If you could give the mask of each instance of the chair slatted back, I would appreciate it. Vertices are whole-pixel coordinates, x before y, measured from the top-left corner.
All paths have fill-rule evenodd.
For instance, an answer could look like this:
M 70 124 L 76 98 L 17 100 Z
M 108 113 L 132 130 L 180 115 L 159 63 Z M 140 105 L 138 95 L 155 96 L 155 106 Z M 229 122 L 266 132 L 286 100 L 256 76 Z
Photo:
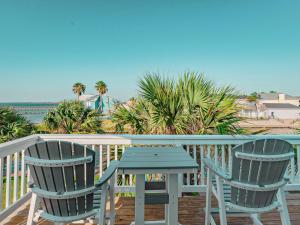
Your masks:
M 293 146 L 289 143 L 283 140 L 277 139 L 262 139 L 260 140 L 253 141 L 237 146 L 232 149 L 232 180 L 247 184 L 252 184 L 261 186 L 274 184 L 282 181 L 290 160 L 286 159 L 274 161 L 264 160 L 255 160 L 255 156 L 267 155 L 278 156 L 282 155 L 286 153 L 293 152 Z M 245 188 L 233 187 L 232 185 L 231 190 L 231 203 L 241 206 L 255 208 L 265 207 L 271 205 L 276 199 L 277 190 L 256 191 Z M 253 155 L 253 159 L 247 159 L 236 157 L 236 152 L 249 153 Z
M 58 194 L 72 192 L 89 188 L 94 186 L 95 153 L 94 151 L 81 145 L 68 142 L 50 141 L 38 143 L 27 148 L 25 152 L 25 155 L 32 158 L 46 160 L 50 163 L 59 160 L 74 159 L 88 156 L 92 156 L 93 160 L 89 162 L 80 164 L 63 166 L 59 167 L 55 166 L 50 166 L 47 164 L 34 165 L 29 163 L 29 167 L 35 186 L 44 191 L 52 192 Z M 58 216 L 74 216 L 86 213 L 93 209 L 93 193 L 89 193 L 85 195 L 77 197 L 72 197 L 65 199 L 58 199 L 54 197 L 42 197 L 41 201 L 45 212 L 51 215 Z

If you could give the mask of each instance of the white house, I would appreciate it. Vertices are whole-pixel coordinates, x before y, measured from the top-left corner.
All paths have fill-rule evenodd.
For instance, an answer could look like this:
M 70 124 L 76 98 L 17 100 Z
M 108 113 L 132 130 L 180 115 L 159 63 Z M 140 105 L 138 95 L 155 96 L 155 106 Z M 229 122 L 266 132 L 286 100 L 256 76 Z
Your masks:
M 99 107 L 100 101 L 100 97 L 101 96 L 97 95 L 85 94 L 87 95 L 83 95 L 79 96 L 79 101 L 82 101 L 84 103 L 85 107 L 93 109 L 98 109 Z
M 300 97 L 298 96 L 293 96 L 283 93 L 259 93 L 258 96 L 259 96 L 259 100 L 258 100 L 260 104 L 269 103 L 284 103 L 291 104 L 296 106 L 300 106 Z
M 241 110 L 239 114 L 241 117 L 252 118 L 254 119 L 259 118 L 267 118 L 266 112 L 265 111 L 266 109 L 264 105 L 263 104 L 259 104 L 254 102 L 250 102 L 246 99 L 239 99 L 238 101 L 239 107 L 240 105 Z
M 240 116 L 250 118 L 258 118 L 267 119 L 271 118 L 278 119 L 300 119 L 300 97 L 288 95 L 283 93 L 259 93 L 258 95 L 259 97 L 256 102 L 249 102 L 247 98 L 245 97 L 238 100 L 238 104 L 241 106 Z
M 268 118 L 279 119 L 294 119 L 292 120 L 300 119 L 300 107 L 289 103 L 264 103 L 264 104 L 266 108 L 266 115 Z
M 79 96 L 79 101 L 81 101 L 84 103 L 85 107 L 93 109 L 100 109 L 100 103 L 104 114 L 108 114 L 112 107 L 112 104 L 110 100 L 110 97 L 105 95 L 106 96 L 102 96 L 102 102 L 99 95 L 86 94 L 84 95 Z

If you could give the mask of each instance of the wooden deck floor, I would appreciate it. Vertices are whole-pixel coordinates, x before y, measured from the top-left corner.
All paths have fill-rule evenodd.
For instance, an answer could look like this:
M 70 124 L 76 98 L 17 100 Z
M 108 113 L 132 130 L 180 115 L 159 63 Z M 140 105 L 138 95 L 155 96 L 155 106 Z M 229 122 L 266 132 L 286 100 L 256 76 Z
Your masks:
M 205 195 L 189 197 L 184 197 L 179 200 L 179 218 L 180 222 L 184 225 L 200 225 L 204 224 L 204 214 L 203 209 L 205 206 Z M 116 225 L 128 225 L 134 218 L 134 198 L 118 198 L 116 205 L 117 212 Z M 289 207 L 290 216 L 292 221 L 292 225 L 300 225 L 300 193 L 296 194 L 290 194 L 287 196 Z M 147 206 L 146 209 L 146 216 L 145 216 L 147 220 L 155 220 L 163 218 L 164 214 L 163 206 L 155 205 L 157 206 Z M 15 216 L 5 223 L 0 223 L 6 225 L 22 225 L 26 224 L 27 217 L 28 213 L 28 206 L 25 209 L 21 211 Z M 269 225 L 281 224 L 280 220 L 279 213 L 275 212 L 263 214 L 262 219 L 264 224 Z M 246 217 L 228 217 L 228 225 L 248 225 L 252 224 L 250 220 Z M 40 221 L 38 225 L 52 225 L 52 223 L 44 221 Z

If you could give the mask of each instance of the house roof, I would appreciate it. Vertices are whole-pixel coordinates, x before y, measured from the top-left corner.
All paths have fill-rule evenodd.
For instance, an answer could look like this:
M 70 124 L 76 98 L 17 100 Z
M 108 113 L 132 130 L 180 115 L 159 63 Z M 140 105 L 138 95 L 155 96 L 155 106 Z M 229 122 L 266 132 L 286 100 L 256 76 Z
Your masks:
M 300 97 L 298 96 L 285 95 L 287 96 L 285 98 L 288 100 L 300 100 Z
M 278 100 L 279 94 L 277 93 L 259 93 L 260 98 L 264 100 Z
M 259 93 L 260 98 L 263 100 L 278 100 L 279 98 L 279 94 L 282 94 L 280 93 Z M 290 96 L 292 95 L 285 94 L 285 100 L 299 100 L 300 98 L 299 96 Z
M 300 107 L 298 107 L 298 106 L 287 103 L 264 103 L 263 106 L 264 104 L 267 108 L 278 109 L 299 109 L 300 111 Z
M 239 99 L 238 101 L 237 101 L 240 106 L 244 109 L 249 110 L 256 110 L 256 107 L 254 102 L 250 102 L 246 100 Z
M 88 102 L 96 102 L 99 97 L 99 95 L 92 95 L 86 94 L 88 95 L 83 95 L 79 96 L 79 100 L 81 101 Z

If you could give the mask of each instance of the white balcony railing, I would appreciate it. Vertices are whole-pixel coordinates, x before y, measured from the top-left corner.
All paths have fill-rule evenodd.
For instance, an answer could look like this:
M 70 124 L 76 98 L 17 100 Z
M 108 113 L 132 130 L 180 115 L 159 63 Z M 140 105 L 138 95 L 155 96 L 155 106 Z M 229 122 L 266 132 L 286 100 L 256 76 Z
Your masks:
M 288 172 L 290 182 L 287 186 L 287 191 L 300 190 L 300 135 L 269 135 L 239 136 L 217 135 L 53 135 L 34 135 L 6 143 L 0 144 L 0 221 L 1 221 L 20 207 L 32 196 L 28 186 L 30 175 L 28 168 L 24 163 L 24 150 L 29 146 L 40 141 L 55 140 L 67 141 L 82 144 L 93 148 L 96 152 L 97 159 L 96 162 L 96 173 L 100 178 L 111 160 L 120 159 L 127 146 L 149 145 L 152 146 L 183 146 L 199 164 L 199 169 L 197 174 L 184 174 L 181 180 L 182 184 L 180 188 L 182 192 L 200 192 L 205 190 L 205 169 L 202 160 L 203 156 L 209 155 L 224 168 L 230 169 L 230 162 L 226 159 L 230 158 L 231 150 L 233 146 L 255 139 L 266 138 L 278 138 L 286 140 L 295 146 L 296 157 L 291 160 Z M 134 192 L 134 176 L 130 174 L 119 176 L 115 186 L 116 192 L 126 193 L 125 192 Z

